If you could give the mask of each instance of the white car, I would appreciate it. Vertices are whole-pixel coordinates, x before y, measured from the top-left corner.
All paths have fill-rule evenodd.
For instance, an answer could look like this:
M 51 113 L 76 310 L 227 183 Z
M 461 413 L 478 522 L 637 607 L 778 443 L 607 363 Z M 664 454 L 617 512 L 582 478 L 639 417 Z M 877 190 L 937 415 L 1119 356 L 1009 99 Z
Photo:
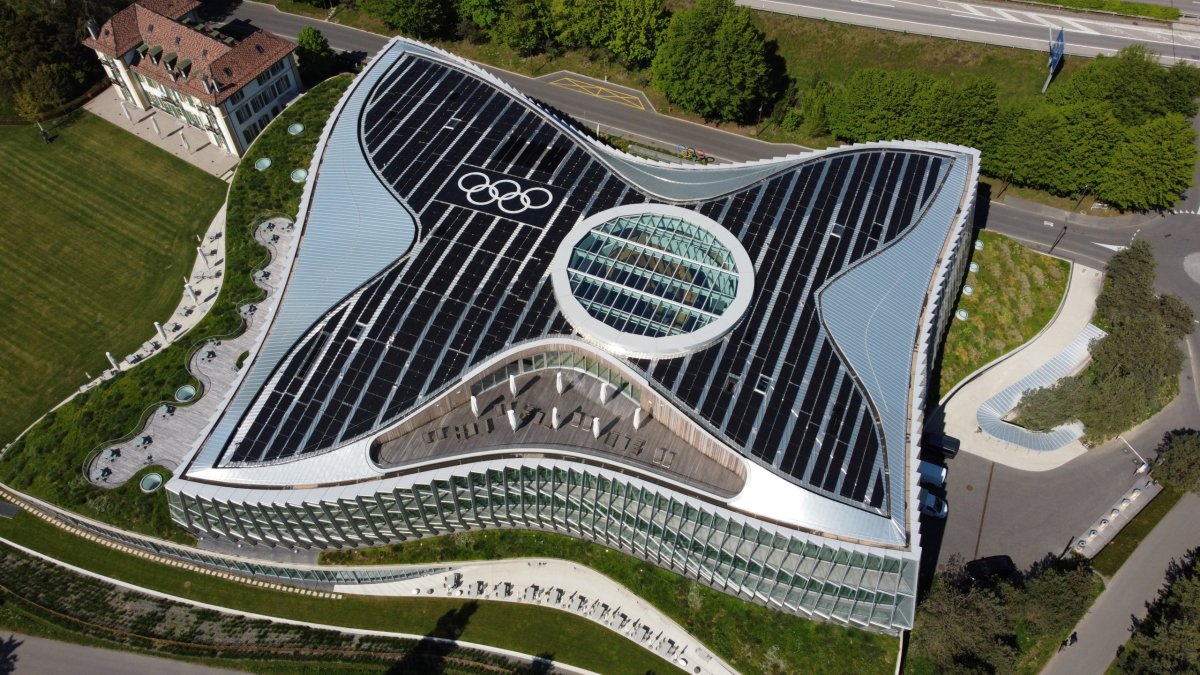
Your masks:
M 945 501 L 922 488 L 919 493 L 919 507 L 922 514 L 941 519 L 946 518 L 948 511 L 948 507 Z

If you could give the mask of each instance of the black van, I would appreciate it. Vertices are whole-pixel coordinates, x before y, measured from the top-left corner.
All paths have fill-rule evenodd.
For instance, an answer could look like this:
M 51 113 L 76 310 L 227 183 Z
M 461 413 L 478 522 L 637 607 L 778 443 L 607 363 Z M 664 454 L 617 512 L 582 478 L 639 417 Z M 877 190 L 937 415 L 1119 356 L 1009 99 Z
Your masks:
M 960 441 L 953 437 L 937 433 L 927 433 L 924 437 L 924 445 L 928 448 L 932 448 L 943 453 L 948 457 L 952 458 L 956 456 L 959 450 L 960 445 Z

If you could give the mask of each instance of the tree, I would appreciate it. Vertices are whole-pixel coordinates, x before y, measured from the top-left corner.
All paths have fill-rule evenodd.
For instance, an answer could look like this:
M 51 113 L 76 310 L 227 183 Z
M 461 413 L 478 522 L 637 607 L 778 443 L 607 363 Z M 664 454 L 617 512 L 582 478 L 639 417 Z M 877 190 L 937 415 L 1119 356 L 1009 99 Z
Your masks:
M 763 34 L 754 26 L 749 9 L 735 6 L 732 0 L 699 0 L 693 9 L 673 15 L 653 63 L 652 70 L 655 81 L 669 100 L 687 110 L 698 113 L 707 119 L 747 121 L 771 96 L 767 48 Z
M 612 10 L 605 22 L 607 38 L 604 44 L 619 60 L 629 68 L 640 69 L 650 64 L 657 50 L 659 40 L 668 23 L 668 15 L 661 0 L 615 0 L 612 4 Z
M 336 61 L 337 57 L 326 39 L 320 31 L 310 26 L 306 26 L 298 33 L 296 54 L 299 60 L 300 74 L 307 88 L 331 76 L 337 67 Z
M 1097 313 L 1102 327 L 1109 328 L 1142 313 L 1153 301 L 1157 264 L 1152 246 L 1146 240 L 1136 240 L 1129 246 L 1112 256 L 1107 265 L 1103 293 L 1096 299 Z
M 933 78 L 908 71 L 896 72 L 866 69 L 855 73 L 841 90 L 835 93 L 828 105 L 829 125 L 833 135 L 856 142 L 899 139 L 913 136 L 915 131 L 913 110 L 919 99 L 924 100 L 922 93 L 933 85 Z
M 943 672 L 966 668 L 988 670 L 995 672 L 1010 670 L 1016 659 L 1015 634 L 1006 620 L 1006 614 L 999 594 L 988 588 L 963 588 L 943 580 L 936 580 L 933 588 L 920 605 L 913 633 L 913 647 L 915 652 L 932 661 Z
M 1159 465 L 1154 471 L 1157 478 L 1191 492 L 1200 492 L 1200 432 L 1189 430 L 1187 432 L 1172 435 L 1159 449 Z
M 447 37 L 455 23 L 454 6 L 447 0 L 357 0 L 359 7 L 368 13 L 380 18 L 390 27 L 417 38 Z
M 1197 157 L 1194 132 L 1188 119 L 1177 113 L 1171 113 L 1164 116 L 1154 118 L 1139 126 L 1127 130 L 1124 137 L 1114 150 L 1105 170 L 1101 173 L 1096 192 L 1098 197 L 1119 208 L 1127 210 L 1161 210 L 1171 207 L 1191 185 Z
M 1117 667 L 1120 672 L 1139 675 L 1166 673 L 1200 673 L 1200 640 L 1195 639 L 1200 633 L 1200 572 L 1197 568 L 1197 550 L 1193 549 L 1180 564 L 1173 564 L 1168 576 L 1168 585 L 1150 609 L 1146 618 L 1140 622 L 1117 661 Z
M 40 119 L 41 114 L 59 107 L 65 102 L 64 93 L 70 91 L 70 80 L 65 64 L 40 64 L 23 82 L 13 99 L 14 107 L 20 116 L 30 122 Z
M 1168 105 L 1167 86 L 1172 77 L 1162 68 L 1156 55 L 1143 45 L 1133 45 L 1123 49 L 1114 57 L 1099 56 L 1066 82 L 1065 86 L 1051 95 L 1051 100 L 1058 103 L 1075 103 L 1091 101 L 1104 101 L 1111 104 L 1116 118 L 1125 126 L 1136 126 L 1170 111 Z
M 1195 325 L 1195 315 L 1190 306 L 1181 297 L 1171 294 L 1165 294 L 1159 297 L 1158 311 L 1168 331 L 1176 338 L 1181 338 L 1192 333 Z
M 528 56 L 546 51 L 553 43 L 552 22 L 548 0 L 508 0 L 503 15 L 493 30 L 493 38 L 512 49 L 522 56 Z
M 459 0 L 458 11 L 460 17 L 469 21 L 482 30 L 489 31 L 497 24 L 503 15 L 504 7 L 504 0 Z
M 614 10 L 615 0 L 553 0 L 550 9 L 554 33 L 558 42 L 566 48 L 606 47 L 610 37 L 610 17 Z

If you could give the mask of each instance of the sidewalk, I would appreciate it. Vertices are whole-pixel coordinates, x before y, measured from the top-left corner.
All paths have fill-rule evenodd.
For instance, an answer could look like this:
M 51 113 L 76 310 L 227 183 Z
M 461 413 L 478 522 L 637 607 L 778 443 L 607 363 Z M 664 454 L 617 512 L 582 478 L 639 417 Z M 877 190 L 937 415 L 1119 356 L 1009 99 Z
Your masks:
M 239 158 L 213 145 L 204 131 L 184 124 L 179 120 L 153 108 L 143 111 L 126 102 L 125 107 L 129 114 L 128 118 L 122 110 L 119 95 L 114 85 L 110 87 L 83 106 L 86 110 L 189 163 L 217 177 L 225 178 L 238 162 Z M 158 131 L 154 130 L 157 123 Z
M 941 405 L 945 433 L 960 440 L 962 451 L 1017 469 L 1029 471 L 1045 471 L 1055 469 L 1087 451 L 1077 440 L 1055 451 L 1033 451 L 998 440 L 978 431 L 977 411 L 989 398 L 1028 375 L 1058 354 L 1077 338 L 1091 319 L 1096 299 L 1103 285 L 1103 276 L 1099 271 L 1079 265 L 1073 265 L 1066 295 L 1058 312 L 1047 327 L 1035 338 L 990 364 L 980 373 L 974 375 Z
M 604 575 L 585 566 L 558 559 L 516 559 L 511 560 L 451 563 L 451 570 L 444 578 L 426 577 L 388 583 L 335 585 L 333 591 L 340 594 L 404 597 L 418 595 L 459 599 L 475 598 L 550 607 L 571 613 L 599 624 L 625 637 L 688 672 L 700 675 L 736 675 L 737 671 L 707 649 L 683 628 L 633 592 Z M 456 574 L 460 575 L 457 585 L 452 582 Z
M 1130 637 L 1132 619 L 1142 619 L 1147 613 L 1146 605 L 1155 600 L 1165 581 L 1165 574 L 1171 561 L 1181 559 L 1186 552 L 1200 544 L 1200 530 L 1194 524 L 1200 520 L 1200 495 L 1190 493 L 1185 495 L 1155 528 L 1120 569 L 1075 629 L 1079 639 L 1076 645 L 1056 654 L 1042 671 L 1042 675 L 1103 674 L 1116 655 L 1117 651 Z

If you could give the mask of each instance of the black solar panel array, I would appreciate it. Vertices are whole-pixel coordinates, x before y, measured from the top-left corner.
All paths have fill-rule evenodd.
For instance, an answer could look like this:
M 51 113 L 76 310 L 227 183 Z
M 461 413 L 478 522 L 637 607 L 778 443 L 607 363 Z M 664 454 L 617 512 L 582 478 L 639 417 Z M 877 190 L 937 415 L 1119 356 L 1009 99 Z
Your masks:
M 255 463 L 323 449 L 366 433 L 399 416 L 480 361 L 519 340 L 573 331 L 556 308 L 546 271 L 557 248 L 578 218 L 618 205 L 651 201 L 532 109 L 462 70 L 412 54 L 404 56 L 371 92 L 360 119 L 363 152 L 386 185 L 418 214 L 420 238 L 411 254 L 374 278 L 322 319 L 279 368 L 277 384 L 259 393 L 260 411 L 240 424 L 242 435 L 223 461 Z M 893 239 L 911 224 L 949 169 L 945 157 L 901 149 L 873 149 L 842 154 L 789 169 L 725 197 L 688 205 L 730 228 L 754 260 L 756 293 L 746 316 L 724 341 L 685 358 L 630 362 L 707 426 L 740 450 L 806 487 L 860 506 L 882 509 L 886 492 L 878 431 L 871 408 L 833 349 L 818 320 L 815 293 L 827 279 Z M 464 164 L 502 173 L 528 186 L 543 184 L 554 187 L 557 212 L 544 228 L 495 215 L 494 211 L 438 199 Z

